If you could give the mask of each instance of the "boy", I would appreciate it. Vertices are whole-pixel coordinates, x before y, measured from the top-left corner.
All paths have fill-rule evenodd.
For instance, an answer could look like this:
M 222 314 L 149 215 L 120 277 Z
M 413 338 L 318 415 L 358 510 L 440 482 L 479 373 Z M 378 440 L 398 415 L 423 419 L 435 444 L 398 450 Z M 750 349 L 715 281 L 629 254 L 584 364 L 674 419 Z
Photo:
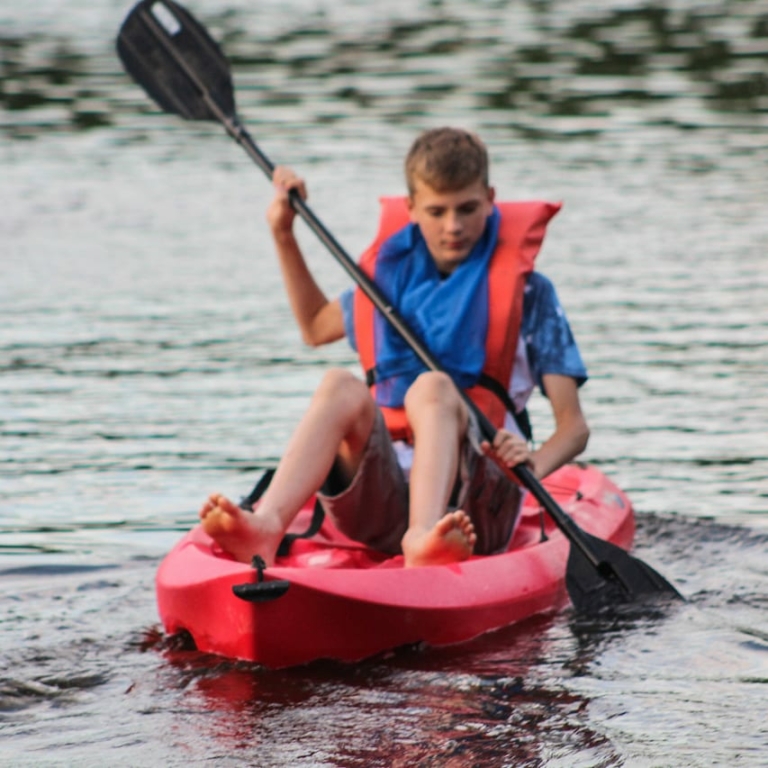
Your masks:
M 292 437 L 269 487 L 251 515 L 220 495 L 212 494 L 200 511 L 203 527 L 223 548 L 240 561 L 249 562 L 256 553 L 271 565 L 282 537 L 299 510 L 315 491 L 334 524 L 350 537 L 389 554 L 403 553 L 405 567 L 458 562 L 472 555 L 504 551 L 515 529 L 522 493 L 504 470 L 525 461 L 539 479 L 571 460 L 585 448 L 589 433 L 576 392 L 587 374 L 551 284 L 538 273 L 526 274 L 522 316 L 509 321 L 521 338 L 512 346 L 512 376 L 502 384 L 516 400 L 525 400 L 536 380 L 554 408 L 555 431 L 535 452 L 507 420 L 500 425 L 492 446 L 480 441 L 473 417 L 452 381 L 471 388 L 482 372 L 494 313 L 487 301 L 491 267 L 501 259 L 517 259 L 504 253 L 498 233 L 504 222 L 494 203 L 495 191 L 488 183 L 488 153 L 478 138 L 466 131 L 444 128 L 425 132 L 414 142 L 406 160 L 410 225 L 393 236 L 372 254 L 378 284 L 380 276 L 398 313 L 417 331 L 448 373 L 426 371 L 396 333 L 380 317 L 366 324 L 360 297 L 351 291 L 330 302 L 309 272 L 292 230 L 295 213 L 289 202 L 290 189 L 306 198 L 305 184 L 289 168 L 276 167 L 273 177 L 276 193 L 267 213 L 291 307 L 305 342 L 315 347 L 347 336 L 354 348 L 375 349 L 375 400 L 366 384 L 342 369 L 327 372 Z

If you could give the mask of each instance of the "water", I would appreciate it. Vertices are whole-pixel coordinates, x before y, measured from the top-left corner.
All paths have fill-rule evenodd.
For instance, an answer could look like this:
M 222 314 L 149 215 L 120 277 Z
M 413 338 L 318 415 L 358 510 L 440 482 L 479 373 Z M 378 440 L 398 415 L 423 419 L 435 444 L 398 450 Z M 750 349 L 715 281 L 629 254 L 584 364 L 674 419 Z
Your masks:
M 222 42 L 233 65 L 239 112 L 265 153 L 308 177 L 312 208 L 349 251 L 359 253 L 373 236 L 378 196 L 402 191 L 400 159 L 418 130 L 447 122 L 477 129 L 489 144 L 500 197 L 544 197 L 566 203 L 551 227 L 538 267 L 555 279 L 592 375 L 582 394 L 593 435 L 585 458 L 606 470 L 632 496 L 639 518 L 637 553 L 679 586 L 689 601 L 668 611 L 590 622 L 566 610 L 452 649 L 408 649 L 352 667 L 325 662 L 279 673 L 203 656 L 161 635 L 154 605 L 153 575 L 161 557 L 195 520 L 195 509 L 211 489 L 244 495 L 261 467 L 274 462 L 327 365 L 356 365 L 344 345 L 318 350 L 303 349 L 285 303 L 264 219 L 270 186 L 221 128 L 162 116 L 121 72 L 112 41 L 127 8 L 122 2 L 0 4 L 0 660 L 0 765 L 249 765 L 266 766 L 768 766 L 768 732 L 764 720 L 768 657 L 766 545 L 768 541 L 768 273 L 767 269 L 768 19 L 762 2 L 425 2 L 374 6 L 354 0 L 197 3 L 191 8 Z M 301 231 L 311 264 L 329 295 L 347 286 L 347 278 L 306 229 Z M 548 433 L 547 405 L 534 402 L 537 435 Z

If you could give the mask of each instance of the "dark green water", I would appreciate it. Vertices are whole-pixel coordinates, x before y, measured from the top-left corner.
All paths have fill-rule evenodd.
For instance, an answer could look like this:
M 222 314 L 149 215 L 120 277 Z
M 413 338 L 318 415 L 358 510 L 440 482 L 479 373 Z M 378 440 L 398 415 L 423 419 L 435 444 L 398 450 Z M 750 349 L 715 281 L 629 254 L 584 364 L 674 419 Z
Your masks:
M 672 611 L 590 623 L 568 612 L 514 627 L 454 650 L 411 649 L 352 667 L 324 663 L 278 673 L 190 653 L 159 636 L 152 581 L 159 559 L 194 521 L 201 498 L 214 489 L 243 495 L 261 466 L 274 462 L 326 366 L 356 364 L 346 348 L 303 349 L 283 296 L 264 220 L 270 185 L 218 126 L 185 123 L 160 114 L 122 72 L 112 42 L 128 6 L 111 0 L 66 6 L 47 0 L 35 5 L 0 5 L 0 765 L 65 765 L 446 766 L 768 766 L 768 732 L 764 719 L 768 658 L 768 310 L 768 216 L 768 12 L 762 3 L 407 2 L 197 2 L 190 8 L 214 32 L 232 61 L 240 115 L 270 158 L 296 166 L 309 182 L 313 209 L 351 253 L 360 252 L 374 234 L 378 195 L 401 192 L 401 158 L 418 130 L 447 122 L 478 130 L 490 146 L 494 182 L 502 198 L 540 197 L 564 201 L 538 263 L 557 285 L 592 375 L 582 394 L 593 436 L 586 455 L 628 491 L 638 509 L 638 554 L 678 585 L 690 601 Z M 301 237 L 325 289 L 332 295 L 348 284 L 341 270 L 305 230 Z M 547 407 L 536 401 L 537 434 L 547 434 Z

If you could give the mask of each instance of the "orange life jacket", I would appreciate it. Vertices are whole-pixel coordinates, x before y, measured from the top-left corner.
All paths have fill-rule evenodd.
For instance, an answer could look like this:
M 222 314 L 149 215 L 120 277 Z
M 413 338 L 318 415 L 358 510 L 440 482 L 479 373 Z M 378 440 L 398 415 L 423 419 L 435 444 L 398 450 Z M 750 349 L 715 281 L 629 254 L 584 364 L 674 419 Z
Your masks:
M 489 265 L 489 319 L 485 347 L 485 363 L 481 373 L 499 383 L 506 390 L 511 380 L 522 318 L 523 293 L 527 276 L 533 269 L 534 260 L 540 249 L 548 223 L 562 205 L 537 201 L 496 203 L 502 215 L 497 243 Z M 374 280 L 376 262 L 381 244 L 410 222 L 406 197 L 383 197 L 381 201 L 381 216 L 377 237 L 360 259 L 360 268 Z M 363 369 L 368 372 L 375 368 L 376 358 L 374 323 L 375 306 L 358 287 L 354 296 L 354 321 L 356 345 Z M 498 429 L 503 425 L 506 413 L 505 404 L 486 387 L 476 385 L 466 392 Z M 411 439 L 412 434 L 403 408 L 381 407 L 384 417 L 393 439 Z

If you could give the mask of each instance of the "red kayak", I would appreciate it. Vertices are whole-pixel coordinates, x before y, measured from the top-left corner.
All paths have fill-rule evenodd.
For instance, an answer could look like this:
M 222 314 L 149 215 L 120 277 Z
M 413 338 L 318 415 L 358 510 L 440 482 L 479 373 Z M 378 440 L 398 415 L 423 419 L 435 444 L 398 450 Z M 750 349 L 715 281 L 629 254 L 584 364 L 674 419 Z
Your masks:
M 355 661 L 398 646 L 422 642 L 437 646 L 461 642 L 534 615 L 557 610 L 569 602 L 564 581 L 570 543 L 540 511 L 536 501 L 529 495 L 516 533 L 507 553 L 474 557 L 461 563 L 405 569 L 400 556 L 390 558 L 346 538 L 327 519 L 314 537 L 294 540 L 289 554 L 265 569 L 233 561 L 197 525 L 177 544 L 161 563 L 156 580 L 159 613 L 168 634 L 188 630 L 200 651 L 257 662 L 273 668 L 291 666 L 325 658 Z M 595 467 L 569 465 L 552 474 L 543 484 L 556 501 L 585 531 L 628 550 L 634 537 L 634 514 L 629 498 Z M 306 528 L 312 511 L 310 506 L 297 517 L 296 529 Z

